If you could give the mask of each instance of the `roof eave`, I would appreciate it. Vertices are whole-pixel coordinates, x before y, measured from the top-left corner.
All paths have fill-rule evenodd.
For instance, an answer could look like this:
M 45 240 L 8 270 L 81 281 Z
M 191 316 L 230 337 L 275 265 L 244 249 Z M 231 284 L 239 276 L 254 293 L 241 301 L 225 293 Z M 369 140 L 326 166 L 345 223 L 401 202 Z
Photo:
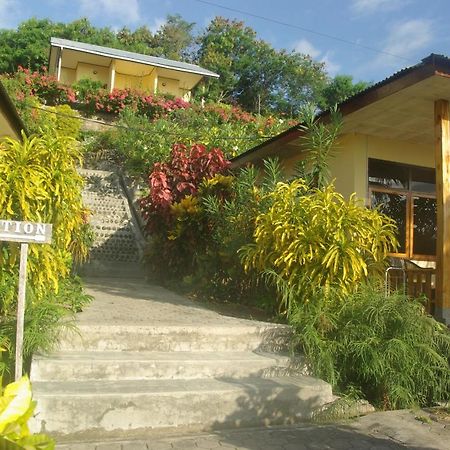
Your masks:
M 450 76 L 450 59 L 441 55 L 431 54 L 418 64 L 397 73 L 353 96 L 349 98 L 337 105 L 338 111 L 344 116 L 356 111 L 374 102 L 434 75 Z M 289 142 L 298 137 L 300 133 L 301 121 L 298 124 L 237 156 L 231 160 L 232 167 L 237 167 L 257 159 L 261 150 L 277 141 L 285 142 Z M 331 117 L 331 110 L 324 110 L 317 116 L 317 120 L 325 122 Z
M 25 134 L 29 134 L 28 133 L 24 124 L 17 111 L 17 110 L 3 84 L 0 81 L 0 98 L 3 100 L 6 114 L 6 119 L 16 133 L 18 139 L 22 140 L 22 130 Z

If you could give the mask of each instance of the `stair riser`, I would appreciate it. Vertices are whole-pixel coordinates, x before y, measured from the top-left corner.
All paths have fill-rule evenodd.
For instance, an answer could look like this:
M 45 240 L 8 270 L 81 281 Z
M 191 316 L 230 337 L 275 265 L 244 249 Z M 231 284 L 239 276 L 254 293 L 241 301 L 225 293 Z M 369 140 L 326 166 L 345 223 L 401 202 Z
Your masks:
M 321 389 L 320 391 L 309 389 L 276 388 L 256 393 L 253 389 L 227 392 L 189 392 L 117 395 L 95 397 L 91 396 L 48 398 L 40 396 L 37 411 L 38 415 L 30 422 L 32 432 L 44 431 L 55 437 L 62 436 L 66 439 L 98 439 L 118 437 L 125 437 L 129 439 L 160 430 L 179 429 L 214 429 L 277 424 L 288 424 L 310 419 L 314 410 L 332 400 L 331 390 Z M 45 411 L 45 421 L 39 422 L 39 414 L 41 410 Z
M 305 367 L 291 368 L 288 360 L 276 362 L 264 361 L 259 362 L 251 361 L 226 361 L 218 363 L 217 361 L 186 361 L 182 363 L 167 361 L 74 361 L 45 359 L 39 360 L 34 359 L 31 374 L 33 381 L 54 381 L 123 380 L 186 379 L 219 378 L 271 377 L 276 376 L 285 376 L 293 374 L 303 374 L 307 372 Z
M 230 334 L 208 333 L 209 329 L 201 330 L 196 329 L 174 332 L 150 329 L 140 329 L 131 327 L 124 330 L 114 330 L 110 331 L 90 329 L 82 330 L 82 337 L 76 333 L 61 341 L 59 350 L 64 351 L 78 350 L 95 351 L 159 351 L 163 352 L 180 351 L 252 351 L 257 350 L 273 352 L 285 351 L 289 350 L 289 335 L 277 331 L 275 336 L 273 331 L 265 331 L 261 332 L 254 330 Z

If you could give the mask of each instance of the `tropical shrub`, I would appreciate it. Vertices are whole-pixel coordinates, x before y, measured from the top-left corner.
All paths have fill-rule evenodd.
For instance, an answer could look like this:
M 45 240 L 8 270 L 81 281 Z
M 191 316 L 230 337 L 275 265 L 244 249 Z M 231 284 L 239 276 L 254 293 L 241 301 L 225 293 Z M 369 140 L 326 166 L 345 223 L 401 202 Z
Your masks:
M 111 92 L 104 89 L 85 94 L 84 99 L 81 103 L 82 108 L 91 113 L 97 112 L 118 113 L 122 112 L 126 107 L 130 108 L 140 115 L 145 116 L 150 120 L 179 109 L 185 109 L 190 107 L 189 103 L 180 98 L 176 98 L 166 95 L 164 96 L 144 93 L 136 90 L 125 88 L 127 89 L 115 89 Z
M 72 84 L 72 88 L 74 92 L 76 100 L 80 102 L 84 102 L 87 96 L 91 95 L 93 92 L 97 92 L 101 89 L 106 89 L 106 85 L 98 80 L 93 80 L 89 78 L 83 78 Z
M 292 299 L 306 303 L 318 288 L 325 292 L 332 288 L 340 295 L 348 295 L 372 274 L 378 273 L 384 266 L 386 256 L 395 246 L 395 225 L 392 220 L 375 210 L 368 209 L 356 200 L 354 195 L 347 201 L 330 186 L 323 189 L 310 189 L 303 179 L 297 179 L 287 183 L 278 183 L 275 189 L 266 195 L 271 204 L 270 208 L 256 219 L 255 242 L 244 247 L 241 251 L 242 260 L 246 269 L 255 269 L 265 274 L 276 284 L 278 280 L 282 280 L 280 292 L 282 305 L 289 315 Z
M 140 200 L 141 209 L 149 231 L 159 229 L 162 221 L 165 227 L 172 222 L 171 213 L 176 204 L 188 196 L 196 194 L 202 181 L 211 178 L 218 173 L 224 172 L 229 165 L 220 149 L 214 148 L 209 150 L 203 145 L 194 145 L 189 148 L 182 144 L 174 144 L 169 162 L 155 163 L 149 178 L 150 194 Z
M 196 254 L 200 250 L 198 246 L 205 236 L 203 226 L 206 226 L 200 218 L 200 210 L 196 196 L 202 182 L 227 169 L 229 163 L 219 149 L 208 150 L 204 145 L 195 145 L 189 147 L 179 144 L 173 146 L 170 161 L 163 163 L 156 163 L 148 178 L 149 194 L 140 200 L 140 205 L 143 217 L 146 222 L 146 230 L 151 235 L 153 252 L 158 252 L 159 266 L 160 270 L 166 263 L 166 268 L 170 269 L 173 275 L 186 274 Z M 177 239 L 177 234 L 181 234 L 181 226 L 183 230 L 183 239 Z
M 29 134 L 44 134 L 49 131 L 52 133 L 56 132 L 62 136 L 78 139 L 80 134 L 81 122 L 79 113 L 68 105 L 45 106 L 40 104 L 35 97 L 24 107 L 31 108 L 31 112 L 30 117 L 26 117 L 25 125 Z M 24 108 L 20 106 L 21 112 Z
M 70 138 L 49 131 L 41 137 L 28 137 L 23 134 L 23 143 L 9 138 L 0 144 L 0 209 L 4 220 L 18 220 L 53 223 L 53 240 L 51 245 L 30 245 L 28 266 L 29 278 L 36 290 L 45 289 L 51 286 L 57 291 L 59 279 L 69 275 L 74 254 L 85 256 L 87 250 L 78 248 L 73 254 L 73 242 L 84 242 L 80 235 L 88 231 L 85 226 L 87 213 L 83 206 L 81 197 L 82 179 L 75 168 L 80 159 L 80 153 L 75 141 Z M 16 243 L 0 243 L 0 253 L 1 273 L 17 273 L 19 249 Z
M 92 234 L 87 222 L 87 211 L 83 208 L 81 195 L 82 179 L 77 171 L 77 164 L 81 161 L 79 148 L 74 138 L 62 136 L 48 127 L 44 135 L 31 137 L 23 135 L 22 142 L 11 139 L 4 140 L 0 145 L 0 208 L 3 220 L 18 220 L 53 223 L 52 244 L 29 244 L 27 275 L 27 305 L 25 313 L 24 356 L 26 362 L 36 349 L 48 350 L 57 339 L 62 325 L 66 324 L 71 312 L 79 310 L 89 299 L 82 293 L 80 284 L 70 276 L 72 263 L 81 261 L 86 258 Z M 0 341 L 6 349 L 3 355 L 4 362 L 0 367 L 0 376 L 12 366 L 15 337 L 19 256 L 19 244 L 11 242 L 0 242 Z
M 17 96 L 21 97 L 26 96 L 34 96 L 40 100 L 43 103 L 51 106 L 61 104 L 73 102 L 75 101 L 75 95 L 72 89 L 58 82 L 56 77 L 53 75 L 49 75 L 45 66 L 43 67 L 41 71 L 31 71 L 28 69 L 19 66 L 16 74 L 10 75 L 7 78 L 15 79 Z
M 450 394 L 450 334 L 446 327 L 427 315 L 420 300 L 413 300 L 401 294 L 393 294 L 386 297 L 382 289 L 376 284 L 362 284 L 342 300 L 341 291 L 336 295 L 319 291 L 306 303 L 301 299 L 294 303 L 289 323 L 294 327 L 296 344 L 306 355 L 315 375 L 329 381 L 338 393 L 357 392 L 376 406 L 385 409 L 396 409 L 417 406 L 430 406 L 437 402 L 448 401 Z
M 222 300 L 253 304 L 275 313 L 275 292 L 260 280 L 256 271 L 245 271 L 240 261 L 239 252 L 242 246 L 253 242 L 256 218 L 270 207 L 270 199 L 266 196 L 283 177 L 277 160 L 267 160 L 261 173 L 253 167 L 241 169 L 232 176 L 217 175 L 203 182 L 197 196 L 207 224 L 206 228 L 208 235 L 204 253 L 198 256 L 195 271 L 192 275 L 193 287 L 207 295 Z
M 170 156 L 170 151 L 174 144 L 180 143 L 189 146 L 200 143 L 209 148 L 220 148 L 228 159 L 292 125 L 290 121 L 270 117 L 266 118 L 249 115 L 238 109 L 217 104 L 211 112 L 212 105 L 201 108 L 198 104 L 186 109 L 178 109 L 149 121 L 147 117 L 139 114 L 129 108 L 125 108 L 120 114 L 115 128 L 89 137 L 85 158 L 89 159 L 91 155 L 99 155 L 106 154 L 116 161 L 120 161 L 130 173 L 141 178 L 152 168 L 154 163 L 167 161 Z M 241 120 L 247 114 L 251 119 Z
M 32 416 L 36 403 L 32 401 L 32 397 L 31 384 L 27 377 L 22 377 L 21 379 L 8 385 L 2 390 L 0 384 L 0 448 L 7 450 L 17 450 L 21 449 L 34 450 L 53 450 L 55 446 L 54 440 L 43 434 L 31 434 L 28 427 L 27 422 Z

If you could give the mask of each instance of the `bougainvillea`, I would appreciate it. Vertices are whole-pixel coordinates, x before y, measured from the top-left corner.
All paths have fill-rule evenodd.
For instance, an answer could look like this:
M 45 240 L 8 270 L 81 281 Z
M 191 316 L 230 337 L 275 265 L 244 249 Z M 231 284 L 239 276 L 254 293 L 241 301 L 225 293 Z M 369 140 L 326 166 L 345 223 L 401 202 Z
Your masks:
M 56 76 L 48 74 L 46 67 L 42 67 L 42 71 L 35 71 L 33 72 L 28 69 L 18 66 L 17 78 L 24 85 L 21 94 L 35 96 L 48 105 L 57 105 L 65 103 L 72 103 L 76 101 L 75 92 L 69 87 L 65 86 L 58 82 Z
M 189 108 L 190 104 L 182 99 L 152 94 L 150 95 L 137 90 L 127 88 L 123 89 L 115 89 L 110 92 L 106 89 L 99 89 L 88 93 L 81 99 L 74 98 L 79 108 L 83 109 L 89 113 L 102 112 L 118 114 L 126 108 L 130 108 L 140 115 L 145 115 L 150 119 L 154 119 L 176 110 Z

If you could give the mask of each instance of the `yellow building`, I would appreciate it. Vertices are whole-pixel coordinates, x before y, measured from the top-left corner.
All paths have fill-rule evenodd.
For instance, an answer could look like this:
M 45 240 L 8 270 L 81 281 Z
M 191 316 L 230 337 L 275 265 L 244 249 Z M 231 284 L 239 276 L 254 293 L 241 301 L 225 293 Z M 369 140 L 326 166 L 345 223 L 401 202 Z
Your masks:
M 52 37 L 49 60 L 49 72 L 56 75 L 58 80 L 65 84 L 70 85 L 82 79 L 89 79 L 102 82 L 108 90 L 129 88 L 149 93 L 171 94 L 189 101 L 192 89 L 205 77 L 219 78 L 219 75 L 197 65 L 105 47 Z
M 343 121 L 343 127 L 337 148 L 337 154 L 329 160 L 331 174 L 337 190 L 347 197 L 354 192 L 368 206 L 378 206 L 397 222 L 400 247 L 395 256 L 407 281 L 407 288 L 413 295 L 422 292 L 428 294 L 430 311 L 450 323 L 450 113 L 450 59 L 444 56 L 432 54 L 416 65 L 405 69 L 378 83 L 338 105 Z M 287 172 L 291 171 L 297 162 L 305 157 L 300 126 L 295 126 L 237 157 L 232 162 L 232 167 L 239 167 L 249 163 L 260 164 L 264 158 L 278 156 Z M 330 120 L 331 112 L 325 110 L 317 119 L 325 123 Z
M 19 139 L 21 139 L 21 131 L 25 129 L 24 125 L 21 120 L 18 114 L 16 109 L 11 100 L 3 85 L 0 82 L 0 139 L 4 137 L 9 137 Z

